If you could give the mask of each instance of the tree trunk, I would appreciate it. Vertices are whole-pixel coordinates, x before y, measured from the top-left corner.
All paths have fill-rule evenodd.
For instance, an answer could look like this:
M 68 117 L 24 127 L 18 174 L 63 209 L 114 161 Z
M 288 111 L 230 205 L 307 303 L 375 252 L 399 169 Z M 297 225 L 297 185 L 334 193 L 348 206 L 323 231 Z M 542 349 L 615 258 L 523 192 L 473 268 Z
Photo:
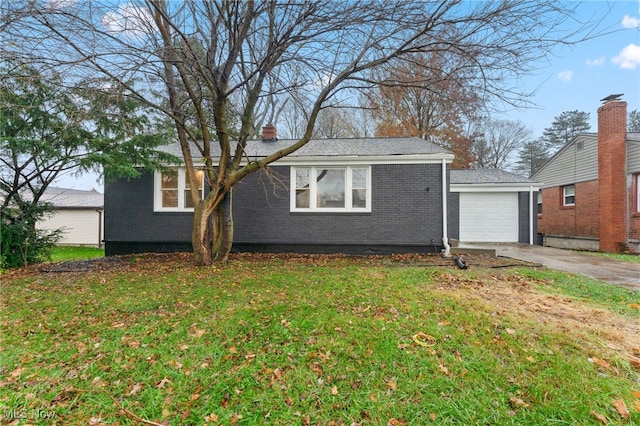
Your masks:
M 224 195 L 216 209 L 214 221 L 214 237 L 212 245 L 212 251 L 214 258 L 214 260 L 224 262 L 228 261 L 229 254 L 232 248 L 234 227 L 232 215 L 232 192 L 228 191 Z
M 192 236 L 192 245 L 194 261 L 197 265 L 207 266 L 213 264 L 213 258 L 211 250 L 211 229 L 210 222 L 212 207 L 208 206 L 207 200 L 201 200 L 194 209 Z

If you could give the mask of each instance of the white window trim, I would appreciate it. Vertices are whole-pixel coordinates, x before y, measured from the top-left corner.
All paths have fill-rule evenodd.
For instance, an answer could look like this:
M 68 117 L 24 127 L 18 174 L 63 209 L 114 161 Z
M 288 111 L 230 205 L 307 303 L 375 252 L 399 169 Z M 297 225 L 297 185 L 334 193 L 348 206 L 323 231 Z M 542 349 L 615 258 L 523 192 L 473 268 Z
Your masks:
M 290 166 L 290 212 L 297 212 L 330 213 L 367 213 L 371 212 L 371 202 L 372 198 L 371 181 L 371 165 L 338 166 L 334 165 L 320 166 Z M 316 207 L 317 195 L 317 182 L 313 177 L 317 176 L 316 171 L 323 169 L 345 169 L 345 208 L 322 208 Z M 296 171 L 299 169 L 310 169 L 310 181 L 309 185 L 310 193 L 310 207 L 306 208 L 300 208 L 296 207 Z M 366 207 L 362 208 L 357 207 L 353 207 L 352 197 L 353 193 L 352 174 L 352 169 L 365 169 L 366 173 Z
M 562 201 L 564 207 L 568 207 L 575 206 L 575 199 L 576 193 L 575 184 L 571 184 L 573 185 L 567 185 L 562 187 L 562 193 L 563 197 Z M 573 196 L 574 198 L 574 202 L 572 203 L 567 203 L 566 200 L 568 196 Z M 567 189 L 569 188 L 573 188 L 573 194 L 571 195 L 567 195 Z
M 157 170 L 154 174 L 154 212 L 194 212 L 194 207 L 184 207 L 184 193 L 186 189 L 186 168 L 176 168 L 178 175 L 178 207 L 162 207 L 162 189 L 161 172 Z M 204 198 L 204 186 L 202 181 L 201 184 L 201 198 Z

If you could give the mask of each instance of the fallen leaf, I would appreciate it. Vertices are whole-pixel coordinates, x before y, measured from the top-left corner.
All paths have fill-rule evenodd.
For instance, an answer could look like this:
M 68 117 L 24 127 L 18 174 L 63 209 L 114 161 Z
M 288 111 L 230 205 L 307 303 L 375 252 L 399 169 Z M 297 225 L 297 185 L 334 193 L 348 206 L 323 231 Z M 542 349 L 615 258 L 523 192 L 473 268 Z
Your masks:
M 618 400 L 613 401 L 613 406 L 623 419 L 627 419 L 630 417 L 630 413 L 625 403 L 622 399 L 618 399 Z
M 330 391 L 332 395 L 338 395 L 339 393 L 337 386 L 333 386 Z
M 207 331 L 200 329 L 194 329 L 194 331 L 190 334 L 194 337 L 198 338 L 202 337 L 205 333 Z
M 431 412 L 428 416 L 431 421 L 436 421 L 437 417 L 436 413 Z
M 386 385 L 388 389 L 393 390 L 397 390 L 398 388 L 398 386 L 395 380 L 389 380 Z
M 440 363 L 439 365 L 438 363 L 438 367 L 441 372 L 446 375 L 449 376 L 449 372 L 447 367 L 444 365 Z
M 375 402 L 377 401 L 377 395 L 372 393 L 369 397 L 370 401 Z
M 512 406 L 520 408 L 525 408 L 529 407 L 529 404 L 525 402 L 521 399 L 516 397 L 510 397 L 509 402 L 510 402 Z
M 629 307 L 633 309 L 640 309 L 640 304 L 632 303 L 633 304 L 629 304 Z
M 640 399 L 640 391 L 634 391 L 633 390 L 632 395 L 635 397 Z
M 603 415 L 594 411 L 591 412 L 591 413 L 593 417 L 594 417 L 602 424 L 607 425 L 608 423 L 608 419 Z
M 511 335 L 515 335 L 516 334 L 516 330 L 510 328 L 506 328 L 505 330 L 507 334 Z
M 635 357 L 631 357 L 630 360 L 630 365 L 634 368 L 640 370 L 640 358 Z
M 164 388 L 166 385 L 167 384 L 171 382 L 168 378 L 164 377 L 156 386 L 156 388 Z
M 137 383 L 133 385 L 132 389 L 129 393 L 129 395 L 133 395 L 137 394 L 137 393 L 141 388 L 142 390 L 143 384 L 139 383 Z
M 218 420 L 218 415 L 214 414 L 216 413 L 212 413 L 204 417 L 205 422 L 217 422 Z

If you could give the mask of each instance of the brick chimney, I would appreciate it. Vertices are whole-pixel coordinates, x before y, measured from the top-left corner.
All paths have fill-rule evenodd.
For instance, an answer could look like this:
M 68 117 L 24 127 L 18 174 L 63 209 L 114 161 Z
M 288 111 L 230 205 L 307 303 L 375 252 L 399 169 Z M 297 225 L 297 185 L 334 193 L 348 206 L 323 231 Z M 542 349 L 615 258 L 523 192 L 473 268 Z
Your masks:
M 277 136 L 276 129 L 273 124 L 268 124 L 263 127 L 262 128 L 262 141 L 264 142 L 268 142 L 277 141 Z
M 613 95 L 603 99 L 604 103 L 598 110 L 598 134 L 599 218 L 599 250 L 603 252 L 621 252 L 627 248 L 628 226 L 628 195 L 626 189 L 626 168 L 627 164 L 626 153 L 627 103 L 618 99 L 622 95 Z

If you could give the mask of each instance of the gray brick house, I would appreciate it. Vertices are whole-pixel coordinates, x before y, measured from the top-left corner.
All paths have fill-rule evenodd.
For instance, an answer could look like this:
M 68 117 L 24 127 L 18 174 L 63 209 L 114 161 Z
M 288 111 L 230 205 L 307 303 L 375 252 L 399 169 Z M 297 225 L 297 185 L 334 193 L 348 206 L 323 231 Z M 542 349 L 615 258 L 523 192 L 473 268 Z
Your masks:
M 337 252 L 363 254 L 402 252 L 437 252 L 446 247 L 450 238 L 459 239 L 461 223 L 466 224 L 467 219 L 460 212 L 461 201 L 465 204 L 465 196 L 459 192 L 452 192 L 452 175 L 463 176 L 465 172 L 450 171 L 453 154 L 447 150 L 418 138 L 373 138 L 369 139 L 335 139 L 313 140 L 293 154 L 272 164 L 268 170 L 251 175 L 233 189 L 234 251 L 249 251 L 327 253 Z M 185 187 L 184 170 L 178 168 L 166 173 L 145 171 L 139 179 L 114 181 L 105 186 L 105 246 L 107 255 L 144 252 L 189 251 L 193 210 L 184 194 L 191 188 Z M 517 209 L 508 211 L 519 226 L 516 241 L 530 242 L 529 221 L 520 219 L 535 206 L 529 203 L 537 188 L 533 182 L 503 183 L 504 190 L 516 193 Z M 248 160 L 261 157 L 289 145 L 292 141 L 283 140 L 265 141 L 249 141 L 246 151 Z M 500 182 L 489 182 L 484 193 L 493 191 Z M 165 150 L 179 155 L 179 145 L 170 145 Z M 481 175 L 476 174 L 469 179 L 479 179 Z M 459 186 L 463 193 L 470 189 Z M 524 191 L 528 196 L 517 195 Z

